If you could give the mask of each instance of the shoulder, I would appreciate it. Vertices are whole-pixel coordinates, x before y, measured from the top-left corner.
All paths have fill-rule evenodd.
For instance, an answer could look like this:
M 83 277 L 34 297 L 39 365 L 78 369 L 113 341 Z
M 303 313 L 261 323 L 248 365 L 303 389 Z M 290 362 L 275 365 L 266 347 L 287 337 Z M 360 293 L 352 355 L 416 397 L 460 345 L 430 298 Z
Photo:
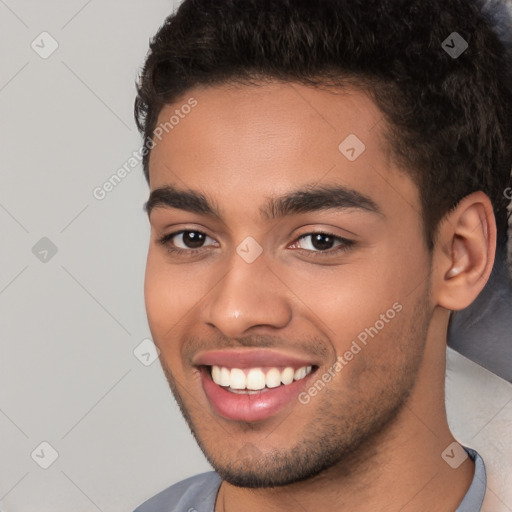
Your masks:
M 221 483 L 221 478 L 215 471 L 212 471 L 196 475 L 181 481 L 160 492 L 136 508 L 134 512 L 213 512 L 216 497 L 218 489 Z

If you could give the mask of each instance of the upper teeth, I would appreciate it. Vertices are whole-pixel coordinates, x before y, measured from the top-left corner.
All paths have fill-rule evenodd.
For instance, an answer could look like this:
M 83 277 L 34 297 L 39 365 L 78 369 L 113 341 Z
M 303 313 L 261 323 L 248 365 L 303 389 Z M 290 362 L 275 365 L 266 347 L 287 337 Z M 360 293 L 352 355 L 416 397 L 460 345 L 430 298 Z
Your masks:
M 241 390 L 245 389 L 252 390 L 260 390 L 266 387 L 273 388 L 282 384 L 286 385 L 291 383 L 295 380 L 299 380 L 303 378 L 312 371 L 312 366 L 305 366 L 295 370 L 291 367 L 287 367 L 281 370 L 275 367 L 267 370 L 266 373 L 260 368 L 243 369 L 235 368 L 231 369 L 214 365 L 211 368 L 211 375 L 214 382 L 219 385 L 233 389 Z

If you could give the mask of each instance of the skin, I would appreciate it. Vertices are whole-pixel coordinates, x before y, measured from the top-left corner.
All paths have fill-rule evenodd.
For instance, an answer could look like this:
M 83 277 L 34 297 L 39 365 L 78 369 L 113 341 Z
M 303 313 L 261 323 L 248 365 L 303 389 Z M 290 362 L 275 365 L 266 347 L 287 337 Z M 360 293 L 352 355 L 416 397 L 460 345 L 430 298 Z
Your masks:
M 467 307 L 483 288 L 493 266 L 496 231 L 491 202 L 481 191 L 466 197 L 441 223 L 433 253 L 428 252 L 424 238 L 418 189 L 408 175 L 392 162 L 384 137 L 387 127 L 378 108 L 364 93 L 354 89 L 335 92 L 289 83 L 270 82 L 256 86 L 227 85 L 193 89 L 160 113 L 159 122 L 164 122 L 192 96 L 199 104 L 155 145 L 150 158 L 150 191 L 167 185 L 204 194 L 219 208 L 221 219 L 160 205 L 150 209 L 151 237 L 145 278 L 145 298 L 149 325 L 166 376 L 185 417 L 204 454 L 223 478 L 216 502 L 216 511 L 344 510 L 349 511 L 454 511 L 464 496 L 473 478 L 474 464 L 469 458 L 453 470 L 440 455 L 454 439 L 447 424 L 444 402 L 446 334 L 450 311 Z M 203 391 L 198 371 L 190 361 L 202 350 L 257 346 L 309 357 L 318 364 L 317 375 L 322 375 L 347 351 L 358 334 L 374 324 L 396 302 L 403 308 L 306 406 L 294 399 L 274 417 L 251 423 L 225 419 L 214 412 Z M 268 219 L 259 214 L 267 199 L 308 186 L 341 185 L 372 198 L 381 213 L 352 208 L 328 209 Z M 186 229 L 208 235 L 200 252 L 187 256 L 170 253 L 158 241 L 163 235 Z M 348 250 L 317 255 L 307 234 L 324 231 L 356 241 Z M 355 161 L 349 161 L 337 147 L 348 134 L 356 134 L 367 148 Z M 262 246 L 263 253 L 250 265 L 237 254 L 236 247 L 249 235 Z M 187 250 L 183 237 L 178 235 L 167 243 Z

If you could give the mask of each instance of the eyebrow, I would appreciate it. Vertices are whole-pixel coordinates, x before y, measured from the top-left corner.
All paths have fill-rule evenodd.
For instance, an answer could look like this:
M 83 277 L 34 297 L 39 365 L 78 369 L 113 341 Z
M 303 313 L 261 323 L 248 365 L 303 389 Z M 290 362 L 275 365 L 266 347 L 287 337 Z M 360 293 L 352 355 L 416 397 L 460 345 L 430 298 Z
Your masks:
M 381 209 L 371 198 L 357 191 L 343 186 L 324 185 L 303 188 L 275 198 L 267 198 L 266 204 L 260 208 L 260 214 L 263 218 L 271 220 L 297 214 L 330 209 L 344 210 L 349 209 L 357 209 L 382 215 Z M 180 190 L 172 186 L 168 185 L 153 190 L 143 207 L 149 216 L 153 208 L 160 207 L 176 208 L 190 212 L 205 215 L 222 220 L 222 215 L 217 205 L 203 194 L 193 190 Z

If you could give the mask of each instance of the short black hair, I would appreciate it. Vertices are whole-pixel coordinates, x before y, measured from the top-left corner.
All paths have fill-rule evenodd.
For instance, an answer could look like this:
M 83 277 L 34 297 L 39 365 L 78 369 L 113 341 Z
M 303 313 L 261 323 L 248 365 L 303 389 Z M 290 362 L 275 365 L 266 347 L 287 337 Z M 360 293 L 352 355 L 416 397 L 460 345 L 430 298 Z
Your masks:
M 384 114 L 385 132 L 394 161 L 411 176 L 420 191 L 427 247 L 432 250 L 439 221 L 467 195 L 478 190 L 485 192 L 493 203 L 500 243 L 507 243 L 507 200 L 505 191 L 511 184 L 512 148 L 512 76 L 505 48 L 492 28 L 490 18 L 484 14 L 485 1 L 461 0 L 184 0 L 175 13 L 169 16 L 153 38 L 137 86 L 134 117 L 146 143 L 152 140 L 158 117 L 164 105 L 175 102 L 195 86 L 212 86 L 230 83 L 257 84 L 270 80 L 300 83 L 316 87 L 354 85 L 371 97 Z M 457 43 L 459 50 L 465 41 L 467 48 L 458 56 L 447 51 Z M 149 151 L 143 159 L 144 173 L 149 184 Z

